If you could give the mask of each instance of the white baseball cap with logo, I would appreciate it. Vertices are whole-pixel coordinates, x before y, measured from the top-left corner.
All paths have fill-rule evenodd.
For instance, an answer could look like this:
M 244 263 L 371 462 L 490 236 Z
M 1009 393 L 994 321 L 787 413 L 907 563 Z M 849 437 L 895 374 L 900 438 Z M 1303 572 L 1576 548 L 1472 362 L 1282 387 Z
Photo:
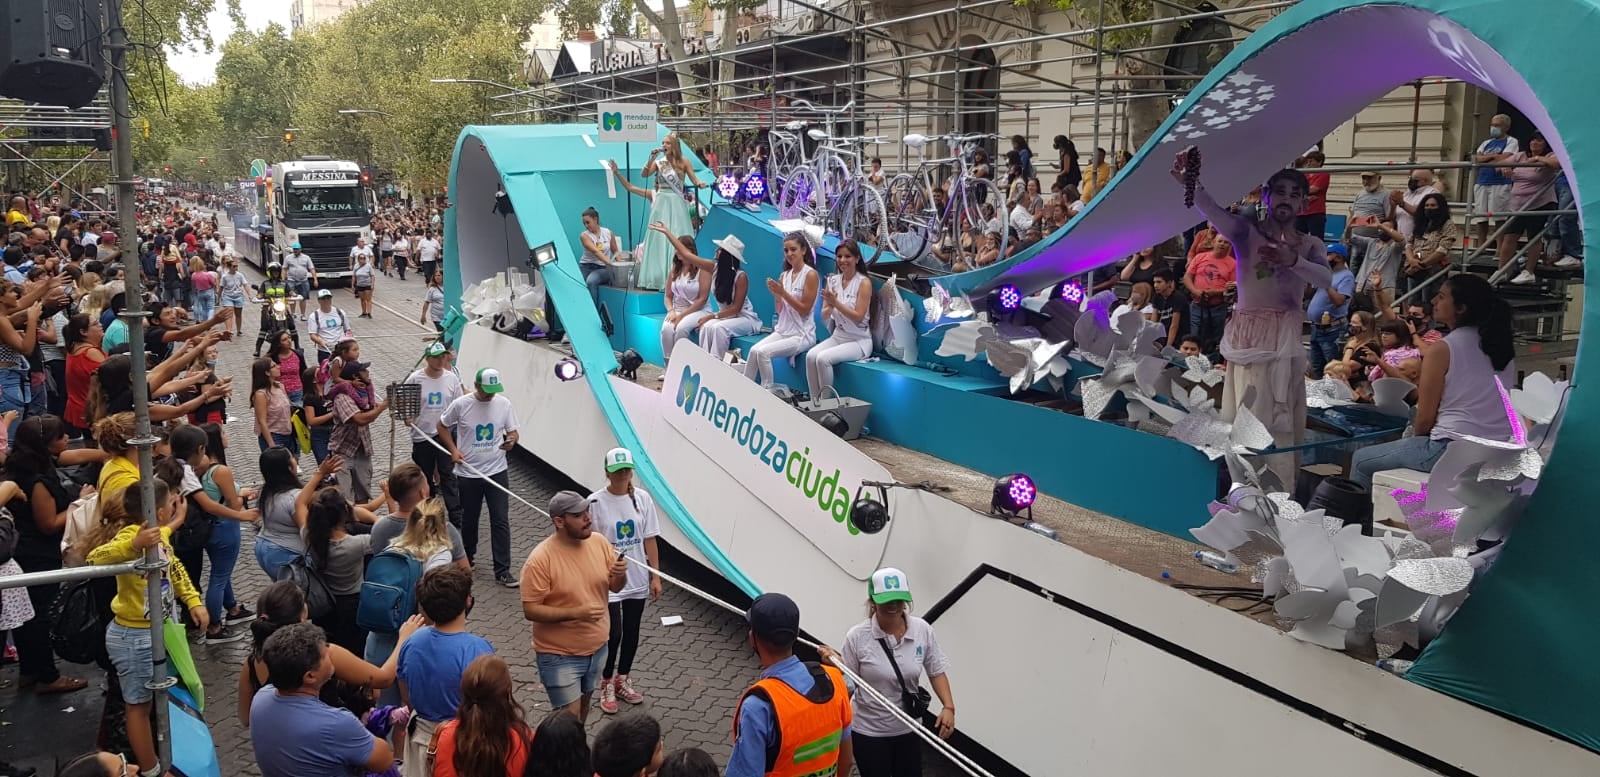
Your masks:
M 485 393 L 490 394 L 500 393 L 503 389 L 499 373 L 496 369 L 484 367 L 477 372 L 475 381 L 478 388 Z
M 900 601 L 911 602 L 912 598 L 905 573 L 895 568 L 884 568 L 875 572 L 869 580 L 869 596 L 875 604 L 885 604 L 892 601 Z
M 605 468 L 608 473 L 626 469 L 634 469 L 635 465 L 630 451 L 626 448 L 618 447 L 612 449 L 605 454 Z

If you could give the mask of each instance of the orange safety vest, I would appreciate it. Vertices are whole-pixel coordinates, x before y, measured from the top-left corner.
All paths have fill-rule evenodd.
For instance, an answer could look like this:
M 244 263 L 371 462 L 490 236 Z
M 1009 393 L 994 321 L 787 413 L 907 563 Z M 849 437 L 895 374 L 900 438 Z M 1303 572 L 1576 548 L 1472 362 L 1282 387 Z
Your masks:
M 738 738 L 738 711 L 748 696 L 755 696 L 769 702 L 774 712 L 774 739 L 766 744 L 766 776 L 771 777 L 832 777 L 836 774 L 843 729 L 852 721 L 852 709 L 843 675 L 837 668 L 807 662 L 813 681 L 812 690 L 803 695 L 778 678 L 764 678 L 748 688 L 735 708 L 734 739 Z

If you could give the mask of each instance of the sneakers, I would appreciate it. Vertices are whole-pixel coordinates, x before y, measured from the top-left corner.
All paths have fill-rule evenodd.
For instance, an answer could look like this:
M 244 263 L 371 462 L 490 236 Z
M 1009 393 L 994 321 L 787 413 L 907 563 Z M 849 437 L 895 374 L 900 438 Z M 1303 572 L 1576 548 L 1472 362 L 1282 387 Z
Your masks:
M 216 632 L 207 632 L 200 640 L 201 645 L 217 645 L 233 643 L 245 639 L 248 635 L 244 629 L 224 627 Z
M 225 614 L 223 621 L 224 625 L 234 625 L 251 622 L 256 618 L 256 613 L 243 605 L 239 605 L 237 612 L 232 612 Z
M 518 588 L 520 585 L 520 581 L 508 573 L 496 576 L 496 582 L 505 587 L 510 588 Z
M 1528 270 L 1524 269 L 1509 282 L 1515 285 L 1528 285 L 1536 283 L 1539 279 L 1535 274 Z
M 1554 263 L 1554 267 L 1562 269 L 1575 269 L 1583 266 L 1583 261 L 1575 256 L 1566 255 Z
M 615 679 L 615 695 L 627 703 L 637 705 L 644 701 L 644 696 L 632 688 L 629 675 L 618 675 Z
M 599 707 L 604 714 L 616 714 L 619 710 L 616 692 L 617 678 L 607 679 L 603 677 L 599 691 L 600 696 Z

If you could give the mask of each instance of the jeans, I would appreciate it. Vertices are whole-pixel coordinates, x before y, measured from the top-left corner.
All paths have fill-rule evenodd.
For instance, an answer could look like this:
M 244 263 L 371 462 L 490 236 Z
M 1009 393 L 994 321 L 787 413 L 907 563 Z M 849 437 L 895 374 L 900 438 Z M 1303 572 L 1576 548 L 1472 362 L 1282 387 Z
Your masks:
M 233 609 L 238 604 L 233 592 L 232 577 L 240 552 L 241 532 L 241 522 L 224 518 L 216 520 L 204 551 L 210 562 L 208 581 L 205 591 L 205 602 L 212 624 L 220 627 L 228 611 Z
M 508 487 L 508 473 L 503 471 L 487 479 L 458 475 L 457 480 L 460 493 L 462 522 L 460 533 L 470 564 L 475 558 L 478 546 L 479 528 L 479 515 L 486 500 L 489 512 L 491 549 L 494 573 L 497 579 L 510 575 L 510 556 L 509 497 L 505 492 L 493 487 L 489 481 Z
M 558 709 L 576 702 L 582 697 L 592 693 L 599 682 L 601 671 L 608 649 L 602 646 L 596 653 L 584 656 L 573 656 L 544 653 L 536 653 L 536 662 L 541 682 L 545 687 L 552 707 Z
M 315 460 L 319 464 L 328 457 L 332 431 L 331 424 L 325 424 L 320 426 L 316 426 L 309 429 L 311 447 Z
M 152 690 L 146 687 L 154 676 L 151 630 L 147 628 L 133 629 L 112 620 L 106 630 L 106 644 L 110 659 L 115 667 L 124 703 L 130 704 L 142 704 L 150 702 L 154 696 Z
M 1204 306 L 1197 303 L 1191 303 L 1190 312 L 1190 333 L 1201 340 L 1202 348 L 1208 351 L 1215 349 L 1221 339 L 1230 308 L 1226 305 Z
M 600 304 L 599 288 L 612 282 L 612 276 L 610 268 L 604 265 L 582 264 L 580 266 L 586 283 L 597 310 Z
M 1371 491 L 1373 474 L 1393 469 L 1410 469 L 1428 473 L 1446 451 L 1449 440 L 1436 440 L 1422 436 L 1413 436 L 1390 442 L 1366 447 L 1356 451 L 1352 458 L 1350 479 Z
M 163 286 L 162 293 L 162 301 L 164 305 L 171 306 L 182 306 L 184 302 L 186 289 L 183 285 L 174 285 L 168 284 Z
M 610 603 L 610 631 L 602 676 L 608 680 L 616 674 L 627 675 L 631 673 L 631 667 L 638 647 L 640 626 L 646 601 L 643 597 Z
M 297 436 L 293 434 L 284 434 L 272 433 L 270 442 L 264 437 L 258 436 L 258 445 L 263 453 L 271 447 L 283 447 L 289 450 L 293 454 L 297 456 L 299 455 Z
M 29 375 L 26 369 L 19 367 L 0 369 L 0 413 L 13 410 L 18 412 L 16 420 L 8 429 L 8 439 L 14 439 L 16 426 L 27 413 L 32 401 L 33 392 Z
M 309 276 L 308 278 L 299 280 L 287 280 L 285 283 L 287 289 L 291 295 L 295 295 L 302 298 L 302 305 L 304 300 L 309 299 L 311 295 L 311 286 Z
M 1340 358 L 1339 341 L 1347 329 L 1343 323 L 1331 326 L 1313 325 L 1309 347 L 1309 374 L 1314 379 L 1320 379 L 1327 364 Z
M 279 579 L 284 569 L 302 554 L 278 545 L 271 541 L 258 536 L 254 543 L 254 552 L 260 567 L 269 578 L 275 581 Z
M 216 309 L 216 289 L 193 290 L 193 313 L 196 321 L 205 321 L 212 317 Z
M 1570 214 L 1555 217 L 1555 222 L 1548 236 L 1557 238 L 1561 245 L 1562 255 L 1583 259 L 1583 240 L 1578 215 Z M 1558 210 L 1574 210 L 1575 201 L 1570 184 L 1565 176 L 1560 176 L 1555 182 Z
M 460 530 L 462 508 L 458 482 L 449 455 L 445 453 L 426 441 L 413 441 L 411 453 L 412 461 L 421 469 L 427 478 L 430 486 L 430 493 L 441 496 L 445 503 L 450 523 Z

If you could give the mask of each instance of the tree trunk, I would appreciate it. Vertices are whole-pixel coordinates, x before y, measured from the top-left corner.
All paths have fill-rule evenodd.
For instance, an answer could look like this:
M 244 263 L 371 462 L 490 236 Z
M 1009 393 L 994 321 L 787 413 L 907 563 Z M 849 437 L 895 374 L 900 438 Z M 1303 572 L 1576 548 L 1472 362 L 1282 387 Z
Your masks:
M 1167 94 L 1138 97 L 1128 101 L 1125 113 L 1129 147 L 1135 149 L 1141 147 L 1171 113 L 1171 100 Z M 1179 22 L 1157 23 L 1151 27 L 1147 46 L 1170 45 L 1174 42 L 1182 26 Z M 1165 75 L 1167 70 L 1138 60 L 1124 59 L 1122 65 L 1130 75 Z M 1163 88 L 1164 82 L 1150 79 L 1129 79 L 1127 89 L 1134 90 Z M 1174 11 L 1163 3 L 1151 3 L 1151 21 L 1172 17 Z M 1143 60 L 1164 61 L 1166 54 L 1164 50 L 1140 53 Z
M 686 61 L 688 57 L 680 20 L 675 4 L 670 0 L 662 4 L 662 9 L 659 13 L 649 6 L 646 0 L 634 0 L 637 9 L 663 37 L 680 88 L 676 104 L 683 105 L 691 102 L 699 82 L 693 73 L 692 68 Z
M 724 9 L 719 42 L 719 51 L 721 55 L 717 80 L 717 92 L 716 103 L 711 107 L 714 111 L 721 110 L 721 104 L 735 95 L 732 83 L 735 77 L 736 59 L 734 52 L 737 47 L 737 35 L 738 23 L 742 12 L 738 3 L 727 3 Z

